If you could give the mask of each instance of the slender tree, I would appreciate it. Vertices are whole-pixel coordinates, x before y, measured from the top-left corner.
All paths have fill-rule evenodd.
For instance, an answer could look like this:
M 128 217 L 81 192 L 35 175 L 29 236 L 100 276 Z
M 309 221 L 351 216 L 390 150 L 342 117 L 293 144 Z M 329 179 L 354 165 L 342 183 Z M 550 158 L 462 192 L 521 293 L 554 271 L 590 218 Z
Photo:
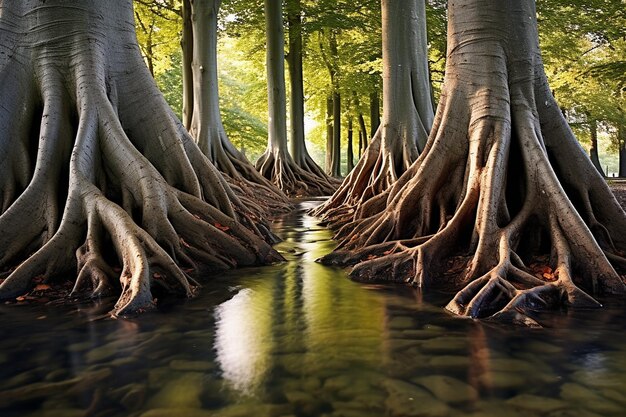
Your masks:
M 535 1 L 501 0 L 450 0 L 449 5 L 448 51 L 446 77 L 436 118 L 427 146 L 421 156 L 392 188 L 376 204 L 372 201 L 362 212 L 364 219 L 348 225 L 339 233 L 343 240 L 337 252 L 328 257 L 327 262 L 357 263 L 351 275 L 360 280 L 386 279 L 410 283 L 425 288 L 437 286 L 462 288 L 446 308 L 455 313 L 475 317 L 492 317 L 535 325 L 528 315 L 533 309 L 563 306 L 586 307 L 600 305 L 593 297 L 599 294 L 625 295 L 624 276 L 620 277 L 626 268 L 626 215 L 570 130 L 548 86 L 538 45 Z
M 407 168 L 413 163 L 424 146 L 432 124 L 433 112 L 428 71 L 425 6 L 424 2 L 420 0 L 398 1 L 382 0 L 383 51 L 383 116 L 382 123 L 363 157 L 338 190 L 317 212 L 325 217 L 332 225 L 339 226 L 350 220 L 355 212 L 357 207 L 390 187 Z
M 0 286 L 0 298 L 6 299 L 21 295 L 38 282 L 54 283 L 54 278 L 71 276 L 76 269 L 75 294 L 87 288 L 92 295 L 119 294 L 114 313 L 121 314 L 139 311 L 154 306 L 153 291 L 191 296 L 198 283 L 187 274 L 202 267 L 214 270 L 272 262 L 281 257 L 262 239 L 261 224 L 253 217 L 206 157 L 200 151 L 162 97 L 144 63 L 136 41 L 131 0 L 116 1 L 115 7 L 100 0 L 69 2 L 61 0 L 8 0 L 0 2 L 0 79 L 0 138 L 0 195 L 2 203 L 0 218 L 0 267 L 6 277 Z
M 299 167 L 292 158 L 287 149 L 286 100 L 286 92 L 284 74 L 284 62 L 285 58 L 284 47 L 283 12 L 282 1 L 270 0 L 265 0 L 266 33 L 267 37 L 266 60 L 269 116 L 268 127 L 268 146 L 266 151 L 256 163 L 256 167 L 263 176 L 271 181 L 286 194 L 292 196 L 306 196 L 325 195 L 327 184 L 319 177 Z
M 254 201 L 247 201 L 249 206 L 255 206 L 260 215 L 269 210 L 273 211 L 290 208 L 287 197 L 268 180 L 261 175 L 247 159 L 229 140 L 223 125 L 219 105 L 218 70 L 217 59 L 218 17 L 221 0 L 192 0 L 191 5 L 191 33 L 186 36 L 191 36 L 192 52 L 191 66 L 192 84 L 192 94 L 190 108 L 192 109 L 191 123 L 189 131 L 204 154 L 212 161 L 216 168 L 220 171 Z
M 305 141 L 304 110 L 303 56 L 303 38 L 302 7 L 301 0 L 289 0 L 287 4 L 288 39 L 289 49 L 287 60 L 290 78 L 290 114 L 291 130 L 290 135 L 291 155 L 297 165 L 316 179 L 316 184 L 310 184 L 308 188 L 316 188 L 320 191 L 315 194 L 328 195 L 333 193 L 339 185 L 336 180 L 326 174 L 311 157 L 308 152 Z

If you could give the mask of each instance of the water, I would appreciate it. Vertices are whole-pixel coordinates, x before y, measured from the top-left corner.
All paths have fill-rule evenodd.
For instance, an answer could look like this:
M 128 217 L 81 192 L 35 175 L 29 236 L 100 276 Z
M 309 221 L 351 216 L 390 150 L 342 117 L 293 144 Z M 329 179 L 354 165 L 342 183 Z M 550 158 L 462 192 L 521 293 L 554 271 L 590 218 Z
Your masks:
M 282 265 L 224 273 L 205 286 L 199 298 L 173 304 L 133 320 L 94 320 L 109 308 L 109 304 L 67 307 L 0 306 L 0 416 L 101 416 L 230 416 L 548 416 L 552 417 L 623 416 L 626 408 L 626 345 L 624 309 L 608 308 L 598 311 L 544 316 L 550 328 L 532 330 L 508 327 L 453 317 L 439 307 L 446 299 L 438 295 L 425 298 L 416 290 L 404 287 L 366 286 L 349 281 L 343 271 L 318 265 L 314 260 L 332 249 L 331 234 L 302 212 L 316 203 L 302 201 L 299 211 L 283 218 L 275 231 L 285 239 L 278 247 L 289 261 Z

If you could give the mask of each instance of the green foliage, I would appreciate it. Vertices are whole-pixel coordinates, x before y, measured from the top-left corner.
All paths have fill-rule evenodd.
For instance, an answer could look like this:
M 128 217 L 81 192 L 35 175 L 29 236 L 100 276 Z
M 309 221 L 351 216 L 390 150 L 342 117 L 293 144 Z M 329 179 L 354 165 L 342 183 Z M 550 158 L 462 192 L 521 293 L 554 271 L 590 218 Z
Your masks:
M 180 0 L 134 0 L 135 23 L 138 42 L 142 53 L 151 72 L 155 76 L 163 73 L 173 66 L 172 57 L 180 47 L 181 29 L 182 22 L 180 13 Z

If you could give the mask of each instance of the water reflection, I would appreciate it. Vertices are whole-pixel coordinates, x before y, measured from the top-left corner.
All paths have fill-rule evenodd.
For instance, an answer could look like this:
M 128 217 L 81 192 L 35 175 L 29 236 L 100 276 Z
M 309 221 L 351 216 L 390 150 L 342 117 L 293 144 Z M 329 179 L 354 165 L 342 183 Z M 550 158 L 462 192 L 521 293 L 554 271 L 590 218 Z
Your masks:
M 216 322 L 215 349 L 217 353 L 217 361 L 222 371 L 223 377 L 233 388 L 247 394 L 251 394 L 263 380 L 270 366 L 270 353 L 273 345 L 272 330 L 273 319 L 272 310 L 273 281 L 260 280 L 255 282 L 253 286 L 239 290 L 232 298 L 216 307 L 215 312 Z

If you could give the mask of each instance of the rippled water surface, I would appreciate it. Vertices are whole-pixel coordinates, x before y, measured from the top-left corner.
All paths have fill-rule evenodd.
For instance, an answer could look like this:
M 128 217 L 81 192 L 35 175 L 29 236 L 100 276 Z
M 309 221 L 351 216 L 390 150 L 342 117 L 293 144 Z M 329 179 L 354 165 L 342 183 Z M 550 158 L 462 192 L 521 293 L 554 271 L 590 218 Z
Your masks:
M 275 230 L 285 241 L 277 246 L 289 262 L 277 266 L 236 271 L 221 276 L 206 285 L 199 298 L 176 304 L 133 320 L 95 320 L 108 306 L 70 307 L 0 306 L 0 416 L 146 416 L 277 416 L 522 416 L 581 417 L 626 415 L 626 328 L 623 309 L 611 308 L 573 315 L 564 313 L 543 321 L 551 327 L 537 330 L 506 327 L 452 317 L 440 308 L 446 297 L 423 298 L 416 290 L 403 287 L 366 286 L 349 281 L 343 271 L 318 265 L 314 260 L 334 248 L 330 233 L 303 212 L 315 202 L 301 202 L 299 209 L 276 224 Z

